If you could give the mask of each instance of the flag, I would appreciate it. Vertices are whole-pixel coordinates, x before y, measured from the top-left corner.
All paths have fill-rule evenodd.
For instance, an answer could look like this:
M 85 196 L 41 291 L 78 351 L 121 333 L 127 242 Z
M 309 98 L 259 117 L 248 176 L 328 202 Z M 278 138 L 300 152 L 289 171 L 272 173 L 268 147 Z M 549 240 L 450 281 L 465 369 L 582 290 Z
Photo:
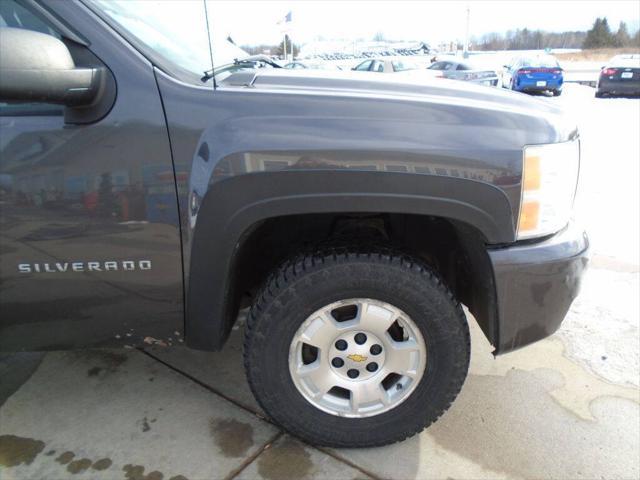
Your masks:
M 289 11 L 278 23 L 280 26 L 281 31 L 283 34 L 288 33 L 291 31 L 292 27 L 292 11 Z
M 289 11 L 284 18 L 279 21 L 278 24 L 289 23 L 293 22 L 292 21 L 292 11 Z

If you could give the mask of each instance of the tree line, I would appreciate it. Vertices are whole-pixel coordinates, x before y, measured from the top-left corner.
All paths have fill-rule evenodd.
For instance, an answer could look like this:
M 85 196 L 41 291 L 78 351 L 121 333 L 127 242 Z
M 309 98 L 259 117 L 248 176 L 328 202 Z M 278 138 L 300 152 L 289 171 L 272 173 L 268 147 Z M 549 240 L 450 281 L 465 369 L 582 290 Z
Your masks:
M 612 31 L 605 17 L 596 19 L 592 28 L 587 31 L 549 32 L 541 30 L 530 30 L 526 28 L 509 31 L 505 33 L 488 33 L 478 38 L 473 38 L 471 47 L 475 50 L 529 50 L 551 48 L 581 48 L 585 49 L 627 47 L 640 47 L 640 29 L 632 36 L 630 35 L 625 22 L 620 22 L 617 32 Z

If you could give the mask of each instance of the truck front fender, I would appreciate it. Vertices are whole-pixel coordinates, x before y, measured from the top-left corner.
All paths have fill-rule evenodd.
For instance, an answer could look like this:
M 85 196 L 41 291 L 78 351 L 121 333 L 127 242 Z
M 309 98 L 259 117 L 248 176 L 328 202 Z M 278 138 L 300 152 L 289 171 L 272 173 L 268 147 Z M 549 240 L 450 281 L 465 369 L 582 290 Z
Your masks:
M 213 183 L 190 217 L 192 222 L 187 274 L 186 337 L 188 345 L 194 348 L 209 350 L 221 348 L 227 337 L 238 307 L 233 290 L 235 265 L 238 252 L 246 235 L 264 220 L 287 215 L 325 213 L 401 213 L 433 216 L 457 221 L 473 227 L 482 234 L 486 243 L 495 244 L 511 242 L 515 235 L 511 205 L 505 193 L 493 185 L 473 180 L 433 175 L 357 171 L 284 170 L 236 176 Z

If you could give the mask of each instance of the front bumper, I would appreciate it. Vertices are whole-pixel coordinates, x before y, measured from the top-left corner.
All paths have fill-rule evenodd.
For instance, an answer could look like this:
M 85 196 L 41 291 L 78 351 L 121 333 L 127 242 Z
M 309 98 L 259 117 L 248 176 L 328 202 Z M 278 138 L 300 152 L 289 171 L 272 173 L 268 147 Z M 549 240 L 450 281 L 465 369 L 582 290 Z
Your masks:
M 571 223 L 565 230 L 541 242 L 490 250 L 489 255 L 493 266 L 496 286 L 498 317 L 498 335 L 495 354 L 502 354 L 524 346 L 553 334 L 557 330 L 579 292 L 582 276 L 588 264 L 589 241 L 586 233 Z

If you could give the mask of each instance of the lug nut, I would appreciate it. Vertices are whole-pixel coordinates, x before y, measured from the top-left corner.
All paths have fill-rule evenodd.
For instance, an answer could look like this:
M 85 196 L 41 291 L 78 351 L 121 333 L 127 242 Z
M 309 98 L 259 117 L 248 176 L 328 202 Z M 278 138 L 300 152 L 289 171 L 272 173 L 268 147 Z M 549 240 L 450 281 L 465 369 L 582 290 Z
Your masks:
M 331 362 L 334 367 L 339 368 L 343 366 L 344 364 L 344 363 L 343 359 L 336 357 L 332 359 L 332 362 Z
M 347 372 L 348 377 L 352 379 L 354 379 L 358 377 L 359 375 L 359 371 L 355 369 L 349 369 Z
M 378 344 L 373 344 L 370 349 L 370 353 L 373 355 L 379 355 L 382 351 L 382 347 Z
M 343 351 L 347 349 L 348 345 L 346 341 L 342 339 L 339 340 L 335 342 L 335 344 L 336 349 Z
M 359 333 L 355 335 L 354 339 L 357 344 L 360 345 L 364 344 L 367 340 L 367 336 L 363 333 Z
M 366 370 L 370 372 L 374 372 L 378 369 L 378 365 L 376 362 L 372 362 L 368 364 L 367 363 Z

